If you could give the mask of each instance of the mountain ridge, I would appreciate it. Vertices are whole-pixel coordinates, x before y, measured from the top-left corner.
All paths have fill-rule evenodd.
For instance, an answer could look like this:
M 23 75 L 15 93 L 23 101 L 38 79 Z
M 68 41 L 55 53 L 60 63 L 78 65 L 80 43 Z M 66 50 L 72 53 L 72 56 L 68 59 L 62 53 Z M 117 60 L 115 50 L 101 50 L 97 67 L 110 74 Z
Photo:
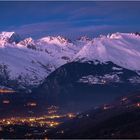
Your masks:
M 2 68 L 6 65 L 9 76 L 9 79 L 16 81 L 24 87 L 29 84 L 31 86 L 37 86 L 51 73 L 61 66 L 70 62 L 84 62 L 88 63 L 88 62 L 97 60 L 103 63 L 110 61 L 119 66 L 123 68 L 129 69 L 135 71 L 140 71 L 140 62 L 138 61 L 140 57 L 140 48 L 139 46 L 140 42 L 140 38 L 139 34 L 129 33 L 116 33 L 109 35 L 105 36 L 101 36 L 97 38 L 90 39 L 86 37 L 82 37 L 77 40 L 70 40 L 66 38 L 59 36 L 53 37 L 55 36 L 49 36 L 45 37 L 35 40 L 31 38 L 27 38 L 23 39 L 18 36 L 15 32 L 2 32 L 0 35 L 0 63 Z

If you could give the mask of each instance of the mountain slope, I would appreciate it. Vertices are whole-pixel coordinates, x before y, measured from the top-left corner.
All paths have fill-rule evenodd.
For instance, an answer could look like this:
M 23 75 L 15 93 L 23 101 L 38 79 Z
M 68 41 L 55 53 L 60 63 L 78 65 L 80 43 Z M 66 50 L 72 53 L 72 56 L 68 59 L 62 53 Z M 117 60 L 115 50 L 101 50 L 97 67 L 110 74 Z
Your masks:
M 15 83 L 21 87 L 25 88 L 31 86 L 35 86 L 39 84 L 46 77 L 53 71 L 60 66 L 66 63 L 71 60 L 73 56 L 76 52 L 74 44 L 71 43 L 67 40 L 61 37 L 46 37 L 38 40 L 34 40 L 31 38 L 27 38 L 16 43 L 17 37 L 14 32 L 2 32 L 0 35 L 0 59 L 1 77 L 9 77 L 5 83 L 5 81 L 0 84 L 7 83 L 6 87 L 7 86 L 10 85 L 10 86 L 14 83 Z M 8 71 L 5 73 L 9 75 L 6 75 L 3 71 Z M 9 40 L 14 40 L 10 43 Z
M 108 139 L 113 138 L 111 139 L 118 138 L 140 138 L 140 133 L 139 135 L 140 127 L 140 119 L 139 121 L 140 113 L 140 108 L 139 104 L 140 100 L 139 92 L 135 93 L 137 94 L 133 93 L 129 96 L 125 96 L 118 99 L 113 103 L 107 104 L 93 108 L 92 109 L 80 114 L 75 118 L 71 120 L 64 123 L 48 133 L 47 137 L 55 139 L 55 138 L 60 139 L 74 139 L 72 138 L 81 139 L 88 139 L 99 138 Z
M 100 63 L 100 61 L 95 61 L 97 62 L 86 63 L 74 62 L 66 64 L 60 67 L 50 74 L 42 84 L 33 90 L 33 92 L 43 94 L 45 95 L 48 102 L 49 103 L 50 102 L 65 106 L 67 105 L 74 106 L 74 110 L 76 107 L 80 107 L 82 109 L 101 103 L 112 100 L 113 99 L 118 96 L 125 94 L 131 91 L 139 89 L 140 78 L 138 74 L 136 72 L 129 70 L 126 69 L 116 65 L 112 62 Z
M 93 39 L 92 41 L 85 45 L 75 57 L 76 61 L 77 60 L 87 61 L 98 60 L 102 62 L 110 61 L 122 67 L 133 70 L 140 70 L 140 60 L 139 62 L 140 54 L 140 36 L 135 34 L 125 33 L 116 33 L 109 36 L 102 36 L 98 38 Z
M 18 35 L 14 32 L 2 32 L 0 35 L 0 74 L 1 80 L 0 84 L 4 86 L 17 87 L 21 89 L 26 89 L 27 87 L 31 89 L 33 86 L 37 86 L 44 81 L 44 80 L 48 75 L 61 66 L 67 63 L 72 62 L 94 62 L 97 60 L 104 63 L 109 61 L 121 67 L 138 72 L 140 69 L 140 61 L 139 63 L 140 55 L 140 48 L 139 46 L 140 42 L 140 38 L 139 34 L 117 33 L 111 35 L 106 36 L 102 36 L 98 38 L 90 39 L 86 37 L 81 37 L 80 39 L 72 41 L 63 37 L 58 36 L 56 37 L 49 36 L 39 39 L 35 40 L 31 38 L 27 38 L 23 39 Z M 95 77 L 94 82 L 95 82 L 97 77 Z M 138 79 L 136 78 L 135 82 Z

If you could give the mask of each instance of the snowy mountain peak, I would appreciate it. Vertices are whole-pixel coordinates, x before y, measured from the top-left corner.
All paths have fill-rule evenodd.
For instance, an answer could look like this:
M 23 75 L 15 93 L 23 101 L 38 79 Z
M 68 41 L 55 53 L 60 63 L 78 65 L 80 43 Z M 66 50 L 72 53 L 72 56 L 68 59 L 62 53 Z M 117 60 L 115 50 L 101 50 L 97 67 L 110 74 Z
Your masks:
M 86 36 L 83 36 L 77 39 L 80 41 L 85 41 L 83 42 L 90 41 L 92 40 L 90 38 Z
M 14 43 L 12 42 L 17 43 L 21 40 L 21 39 L 19 35 L 14 32 L 1 32 L 0 35 L 0 45 L 3 45 L 7 43 Z
M 39 40 L 39 41 L 48 43 L 49 44 L 55 44 L 58 45 L 56 44 L 61 45 L 65 45 L 69 43 L 71 43 L 70 40 L 60 36 L 55 37 L 53 36 L 46 36 L 48 37 L 44 37 L 40 39 Z
M 140 70 L 140 60 L 139 62 L 140 56 L 140 46 L 139 48 L 140 41 L 140 37 L 136 36 L 135 34 L 125 33 L 116 33 L 109 36 L 102 36 L 98 38 L 93 39 L 93 41 L 86 44 L 78 53 L 75 59 L 87 61 L 98 60 L 102 62 L 110 61 L 118 65 L 128 69 L 135 70 Z
M 16 33 L 14 32 L 6 32 L 4 31 L 0 33 L 0 38 L 9 38 L 14 34 Z
M 140 34 L 138 32 L 134 33 L 124 33 L 116 32 L 118 33 L 109 34 L 108 33 L 107 38 L 112 39 L 119 39 L 128 37 L 129 38 L 136 38 L 140 37 Z
M 109 61 L 121 67 L 131 70 L 135 70 L 140 71 L 140 38 L 139 34 L 125 33 L 115 33 L 110 35 L 104 36 L 102 35 L 97 38 L 90 39 L 86 37 L 81 37 L 81 39 L 71 42 L 67 39 L 63 37 L 59 36 L 55 37 L 51 36 L 40 38 L 42 39 L 34 40 L 31 38 L 27 38 L 17 43 L 16 43 L 19 36 L 14 32 L 2 32 L 0 35 L 0 67 L 6 67 L 9 73 L 11 79 L 18 79 L 18 82 L 21 82 L 25 84 L 28 83 L 32 85 L 36 85 L 38 84 L 53 71 L 63 65 L 69 62 L 77 61 L 84 62 L 95 62 L 105 63 Z M 96 62 L 95 60 L 99 60 Z
M 19 42 L 18 45 L 22 46 L 26 46 L 30 44 L 34 44 L 34 40 L 30 37 L 28 38 L 27 38 Z
M 122 34 L 118 33 L 114 34 L 111 34 L 110 39 L 121 39 L 122 38 Z

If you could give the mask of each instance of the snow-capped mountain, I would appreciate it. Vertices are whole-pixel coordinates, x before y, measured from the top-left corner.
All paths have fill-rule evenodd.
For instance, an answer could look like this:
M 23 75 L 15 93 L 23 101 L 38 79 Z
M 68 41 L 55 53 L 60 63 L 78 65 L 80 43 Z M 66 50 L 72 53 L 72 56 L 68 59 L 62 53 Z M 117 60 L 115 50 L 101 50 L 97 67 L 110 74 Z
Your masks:
M 5 85 L 5 80 L 6 75 L 8 77 L 7 81 L 12 80 L 12 82 L 16 80 L 16 82 L 24 87 L 32 85 L 37 85 L 44 79 L 53 71 L 60 66 L 70 61 L 72 58 L 76 53 L 77 49 L 75 45 L 68 40 L 59 36 L 57 37 L 46 37 L 36 40 L 31 39 L 33 38 L 27 38 L 18 42 L 17 41 L 17 37 L 16 33 L 12 32 L 2 32 L 0 35 L 0 65 L 1 71 L 0 76 L 1 74 L 1 80 L 3 76 L 3 80 Z M 7 73 L 3 72 L 7 70 Z M 11 40 L 13 41 L 8 41 Z
M 86 37 L 82 37 L 76 40 L 72 41 L 63 37 L 59 36 L 55 37 L 51 36 L 48 36 L 35 40 L 29 37 L 29 38 L 22 39 L 21 37 L 14 32 L 1 32 L 0 35 L 0 78 L 2 79 L 0 82 L 1 85 L 11 86 L 20 85 L 20 89 L 21 88 L 39 85 L 48 75 L 61 66 L 69 62 L 77 61 L 83 63 L 81 62 L 86 62 L 93 61 L 97 60 L 103 63 L 110 61 L 119 66 L 130 70 L 139 71 L 140 69 L 140 38 L 139 34 L 123 33 L 115 33 L 111 35 L 105 36 L 101 36 L 97 38 L 90 39 Z
M 133 70 L 140 70 L 140 60 L 139 62 L 140 56 L 140 36 L 135 34 L 125 33 L 117 33 L 110 35 L 106 36 L 102 36 L 98 38 L 95 38 L 84 46 L 77 54 L 75 57 L 76 60 L 87 61 L 100 60 L 98 61 L 105 62 L 110 61 L 122 67 Z
M 12 42 L 18 43 L 21 39 L 19 35 L 14 32 L 1 32 L 0 35 L 0 45 L 1 47 L 8 43 L 14 43 Z

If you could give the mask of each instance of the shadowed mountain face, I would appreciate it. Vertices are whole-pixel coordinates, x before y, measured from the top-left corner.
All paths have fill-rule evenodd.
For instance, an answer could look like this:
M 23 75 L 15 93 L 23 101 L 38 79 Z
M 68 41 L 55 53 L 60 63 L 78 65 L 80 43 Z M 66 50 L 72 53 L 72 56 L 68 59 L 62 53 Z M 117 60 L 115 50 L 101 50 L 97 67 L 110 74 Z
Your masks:
M 78 62 L 74 62 L 66 64 L 59 68 L 47 77 L 43 83 L 38 88 L 34 88 L 32 92 L 28 93 L 23 92 L 19 93 L 16 93 L 1 95 L 0 104 L 1 107 L 0 110 L 5 112 L 2 116 L 10 116 L 12 111 L 16 115 L 26 115 L 30 108 L 24 106 L 29 102 L 36 102 L 37 106 L 34 110 L 34 114 L 41 114 L 45 113 L 45 109 L 47 105 L 55 105 L 59 106 L 66 111 L 71 112 L 79 112 L 83 111 L 95 106 L 112 101 L 117 97 L 128 94 L 133 91 L 140 89 L 139 82 L 139 76 L 136 72 L 129 70 L 123 68 L 116 65 L 111 62 L 104 63 L 100 63 L 98 60 L 93 62 L 88 62 L 82 63 Z M 3 100 L 10 100 L 10 106 L 3 106 Z M 19 111 L 15 111 L 15 109 L 18 110 Z
M 85 109 L 88 107 L 113 100 L 116 97 L 120 96 L 124 94 L 128 94 L 131 91 L 139 89 L 139 85 L 136 80 L 137 78 L 137 81 L 139 77 L 136 72 L 122 68 L 116 65 L 111 62 L 101 63 L 99 61 L 95 61 L 86 63 L 88 62 L 83 63 L 75 62 L 69 63 L 62 66 L 48 76 L 42 85 L 32 91 L 37 93 L 37 91 L 40 95 L 44 95 L 44 97 L 48 102 L 49 103 L 54 103 L 65 106 L 67 105 L 74 109 L 78 108 L 81 109 Z

